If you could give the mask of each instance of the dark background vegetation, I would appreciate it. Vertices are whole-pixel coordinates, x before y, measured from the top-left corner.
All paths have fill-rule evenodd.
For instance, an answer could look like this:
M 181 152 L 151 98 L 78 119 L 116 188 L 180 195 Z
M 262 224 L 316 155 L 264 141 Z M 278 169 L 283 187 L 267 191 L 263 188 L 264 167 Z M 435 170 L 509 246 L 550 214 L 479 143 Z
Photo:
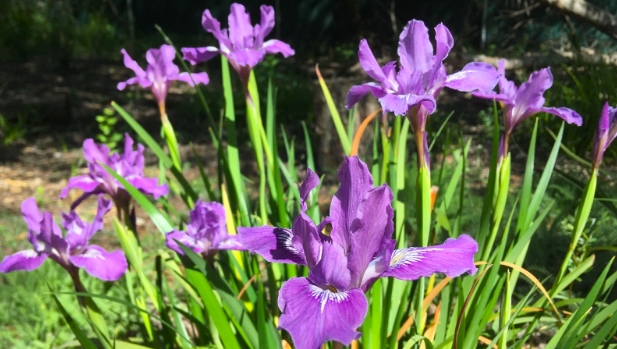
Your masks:
M 351 0 L 261 1 L 249 0 L 242 2 L 252 15 L 254 20 L 258 20 L 259 6 L 264 3 L 275 7 L 277 23 L 272 36 L 291 43 L 296 50 L 298 59 L 318 58 L 339 53 L 349 59 L 361 38 L 367 38 L 385 50 L 394 50 L 397 38 L 403 26 L 412 18 L 423 20 L 430 28 L 441 22 L 447 25 L 456 38 L 458 50 L 480 51 L 489 54 L 497 53 L 515 56 L 529 51 L 574 45 L 592 47 L 604 53 L 612 53 L 616 46 L 613 40 L 588 25 L 569 18 L 537 2 L 517 0 L 484 1 L 480 0 L 461 1 L 451 0 L 434 1 L 368 0 Z M 42 60 L 50 63 L 69 64 L 74 60 L 91 59 L 118 59 L 117 49 L 133 43 L 140 51 L 162 42 L 154 27 L 156 23 L 177 41 L 178 46 L 194 44 L 196 40 L 213 43 L 213 39 L 203 31 L 200 24 L 201 16 L 206 7 L 224 26 L 231 1 L 159 0 L 148 1 L 140 0 L 5 0 L 0 6 L 0 27 L 2 31 L 0 59 L 4 61 Z M 612 13 L 617 12 L 617 2 L 610 0 L 594 0 L 590 2 Z
M 589 25 L 568 17 L 542 3 L 524 0 L 413 1 L 387 0 L 312 0 L 300 1 L 277 0 L 264 2 L 275 7 L 277 23 L 271 37 L 290 43 L 297 54 L 289 60 L 270 59 L 258 69 L 270 71 L 262 76 L 274 75 L 274 82 L 282 92 L 278 109 L 282 120 L 310 120 L 312 113 L 311 82 L 315 80 L 312 68 L 315 63 L 335 68 L 334 75 L 352 75 L 348 68 L 357 63 L 357 46 L 360 38 L 367 38 L 376 56 L 391 60 L 396 58 L 397 36 L 409 19 L 422 19 L 430 29 L 440 22 L 446 24 L 455 37 L 454 57 L 472 53 L 479 53 L 499 57 L 519 58 L 528 53 L 545 54 L 557 49 L 578 53 L 581 48 L 590 49 L 599 54 L 616 52 L 617 42 Z M 120 48 L 126 48 L 138 61 L 143 62 L 143 54 L 149 47 L 157 47 L 164 42 L 154 25 L 160 25 L 178 47 L 212 45 L 215 39 L 202 29 L 200 22 L 205 7 L 226 26 L 226 17 L 231 1 L 157 0 L 5 0 L 0 3 L 0 103 L 0 112 L 14 123 L 20 114 L 32 126 L 54 127 L 47 117 L 36 121 L 37 106 L 15 105 L 11 90 L 19 89 L 24 94 L 36 94 L 41 85 L 69 86 L 65 103 L 73 103 L 80 90 L 91 90 L 95 84 L 114 93 L 108 99 L 126 98 L 127 94 L 118 94 L 114 89 L 115 83 L 131 74 L 121 67 Z M 612 78 L 617 71 L 614 66 L 590 65 L 574 61 L 565 69 L 559 64 L 554 65 L 555 86 L 548 95 L 547 102 L 556 105 L 568 105 L 581 113 L 586 121 L 583 129 L 567 129 L 566 143 L 580 154 L 590 149 L 590 139 L 603 99 L 616 103 L 617 87 Z M 220 107 L 217 88 L 218 60 L 199 66 L 213 76 L 213 84 L 205 90 L 212 93 L 213 109 Z M 96 130 L 93 115 L 98 110 L 82 115 L 77 110 L 69 126 L 81 130 Z M 617 0 L 592 0 L 591 2 L 611 13 L 617 13 Z M 258 21 L 259 7 L 263 1 L 243 0 L 254 21 Z M 528 72 L 546 62 L 509 74 L 525 81 Z M 110 63 L 115 74 L 96 71 Z M 45 80 L 46 75 L 65 78 L 63 82 Z M 559 121 L 553 121 L 551 126 L 555 128 Z

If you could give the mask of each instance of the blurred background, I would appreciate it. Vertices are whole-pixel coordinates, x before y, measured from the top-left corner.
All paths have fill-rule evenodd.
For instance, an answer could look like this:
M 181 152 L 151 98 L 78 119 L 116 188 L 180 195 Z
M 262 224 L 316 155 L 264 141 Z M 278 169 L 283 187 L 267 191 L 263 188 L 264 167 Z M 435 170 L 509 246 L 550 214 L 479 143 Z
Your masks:
M 545 0 L 452 0 L 426 1 L 380 0 L 243 0 L 255 23 L 259 20 L 259 6 L 264 3 L 275 7 L 277 24 L 269 37 L 287 41 L 297 52 L 290 59 L 270 55 L 256 69 L 258 85 L 264 89 L 270 78 L 276 89 L 277 120 L 289 134 L 303 140 L 302 122 L 306 123 L 319 161 L 317 171 L 330 177 L 343 156 L 314 72 L 317 63 L 344 117 L 344 98 L 350 86 L 371 80 L 358 65 L 357 44 L 364 37 L 381 63 L 395 60 L 399 33 L 410 19 L 423 20 L 430 29 L 442 21 L 452 32 L 456 44 L 446 62 L 450 72 L 473 60 L 483 60 L 495 64 L 500 57 L 508 59 L 508 78 L 520 84 L 535 70 L 551 65 L 555 84 L 546 94 L 546 106 L 567 106 L 579 112 L 585 121 L 583 127 L 566 126 L 564 143 L 571 155 L 562 152 L 547 195 L 561 203 L 538 233 L 525 267 L 540 277 L 548 277 L 559 267 L 551 262 L 566 251 L 574 219 L 573 211 L 590 172 L 572 156 L 590 160 L 594 128 L 604 102 L 617 103 L 617 21 L 607 27 L 601 20 L 617 14 L 617 0 L 586 0 L 605 16 L 594 21 L 559 9 Z M 147 91 L 132 87 L 120 93 L 115 86 L 134 74 L 123 65 L 120 49 L 124 48 L 145 68 L 145 50 L 165 43 L 157 25 L 169 36 L 177 48 L 216 45 L 214 38 L 201 27 L 201 15 L 207 7 L 225 28 L 231 1 L 155 0 L 0 0 L 0 257 L 24 245 L 26 229 L 18 209 L 21 201 L 33 195 L 44 208 L 57 213 L 68 205 L 55 199 L 68 178 L 84 167 L 80 145 L 88 137 L 117 148 L 124 132 L 130 131 L 109 105 L 116 100 L 155 136 L 161 131 L 156 102 Z M 468 95 L 443 91 L 428 129 L 432 138 L 450 113 L 449 126 L 432 152 L 436 162 L 448 161 L 453 149 L 473 137 L 467 181 L 469 200 L 476 200 L 479 212 L 487 175 L 494 110 L 491 102 L 473 99 Z M 0 275 L 0 308 L 11 310 L 0 313 L 0 347 L 45 348 L 73 337 L 58 314 L 50 312 L 48 318 L 33 318 L 38 308 L 50 305 L 45 295 L 26 296 L 34 287 L 45 291 L 45 283 L 35 275 L 10 275 Z M 187 159 L 192 158 L 191 142 L 206 166 L 217 157 L 209 136 L 205 113 L 191 86 L 174 84 L 167 99 L 167 109 Z M 604 198 L 594 206 L 593 225 L 583 244 L 597 247 L 600 263 L 615 254 L 617 146 L 611 147 L 605 156 L 598 195 Z M 530 119 L 519 128 L 511 142 L 513 191 L 518 191 L 533 123 Z M 220 61 L 218 57 L 191 69 L 209 73 L 211 83 L 201 88 L 215 117 L 222 115 L 223 101 L 220 85 Z M 562 120 L 549 115 L 539 115 L 540 122 L 536 166 L 541 171 L 553 143 L 549 130 L 556 133 Z M 358 110 L 355 124 L 378 107 L 373 97 L 366 97 Z M 238 81 L 234 80 L 237 119 L 244 122 L 244 102 Z M 149 170 L 156 177 L 157 163 L 150 157 Z M 60 274 L 55 266 L 45 265 L 48 275 Z M 299 141 L 297 161 L 303 161 L 304 148 Z M 187 173 L 199 176 L 196 168 L 187 163 Z M 472 231 L 476 222 L 465 222 L 466 230 Z M 243 150 L 251 154 L 247 135 Z M 10 320 L 16 318 L 25 319 L 22 325 Z M 209 174 L 215 176 L 216 168 L 207 168 Z M 243 172 L 250 176 L 251 163 Z
M 615 74 L 617 35 L 614 27 L 612 37 L 595 26 L 548 5 L 548 1 L 518 0 L 419 1 L 375 0 L 321 0 L 287 1 L 264 1 L 275 8 L 277 24 L 270 37 L 288 42 L 297 52 L 290 60 L 273 57 L 257 68 L 265 72 L 257 75 L 265 80 L 272 78 L 279 91 L 279 121 L 292 126 L 319 116 L 320 110 L 313 99 L 314 65 L 319 62 L 326 79 L 341 77 L 358 77 L 360 82 L 368 79 L 357 64 L 357 47 L 361 38 L 367 38 L 376 56 L 384 61 L 395 60 L 398 35 L 409 19 L 422 19 L 430 29 L 442 21 L 454 35 L 455 47 L 447 62 L 456 69 L 480 55 L 496 58 L 506 57 L 517 66 L 507 74 L 524 81 L 531 70 L 550 65 L 553 69 L 555 83 L 547 98 L 550 105 L 568 105 L 585 117 L 585 127 L 570 131 L 567 143 L 580 155 L 587 150 L 602 100 L 615 102 L 617 85 L 612 81 Z M 131 72 L 122 65 L 120 49 L 124 48 L 139 62 L 144 62 L 145 50 L 165 43 L 154 25 L 159 25 L 178 47 L 214 45 L 214 38 L 201 28 L 201 15 L 206 7 L 226 26 L 226 17 L 231 1 L 101 0 L 4 0 L 0 5 L 0 109 L 3 119 L 0 129 L 3 145 L 54 131 L 59 141 L 79 145 L 84 136 L 99 130 L 95 116 L 104 113 L 109 101 L 138 102 L 143 93 L 137 90 L 121 93 L 116 90 L 116 83 L 129 77 Z M 176 107 L 181 109 L 173 116 L 181 131 L 192 131 L 195 127 L 181 128 L 185 119 L 191 124 L 202 119 L 190 96 L 178 100 Z M 211 85 L 204 88 L 214 111 L 220 108 L 218 71 L 221 62 L 214 60 L 196 67 L 211 74 Z M 590 0 L 608 15 L 617 13 L 617 0 Z M 262 1 L 247 0 L 242 2 L 257 22 Z M 471 110 L 471 123 L 478 123 L 477 110 Z M 475 107 L 486 109 L 486 102 L 474 102 Z M 151 110 L 151 115 L 139 115 L 157 121 Z M 468 113 L 458 110 L 459 120 Z M 7 160 L 11 155 L 3 154 L 0 159 Z M 448 114 L 453 108 L 441 108 Z M 176 98 L 182 91 L 171 92 Z

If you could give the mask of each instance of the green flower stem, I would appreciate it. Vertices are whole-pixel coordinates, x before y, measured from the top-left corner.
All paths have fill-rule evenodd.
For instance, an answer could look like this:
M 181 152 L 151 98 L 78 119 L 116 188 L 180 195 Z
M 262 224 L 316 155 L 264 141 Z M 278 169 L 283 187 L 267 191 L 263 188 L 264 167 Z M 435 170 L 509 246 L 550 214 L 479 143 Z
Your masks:
M 418 230 L 420 246 L 424 247 L 428 246 L 431 224 L 431 190 L 430 171 L 424 152 L 424 131 L 416 132 L 416 139 L 418 152 L 419 166 L 418 164 L 417 197 L 416 201 L 418 216 Z M 418 286 L 415 299 L 415 303 L 417 324 L 417 334 L 422 335 L 424 331 L 423 301 L 425 292 L 425 282 L 424 278 L 420 278 L 417 282 Z
M 481 261 L 487 261 L 489 257 L 499 231 L 500 225 L 504 212 L 509 190 L 510 176 L 511 158 L 508 153 L 502 160 L 499 169 L 499 173 L 496 185 L 496 195 L 492 217 L 492 228 L 487 242 L 483 247 Z
M 559 283 L 565 275 L 568 265 L 588 220 L 595 196 L 597 184 L 597 168 L 594 168 L 592 172 L 591 177 L 584 190 L 583 195 L 583 199 L 579 204 L 574 225 L 574 233 L 570 245 L 559 272 L 558 276 L 556 277 L 555 284 Z
M 244 90 L 247 108 L 247 115 L 251 140 L 254 145 L 260 173 L 260 208 L 263 224 L 267 223 L 267 199 L 265 190 L 267 181 L 270 193 L 274 201 L 281 202 L 282 198 L 278 198 L 276 182 L 277 177 L 275 159 L 264 127 L 259 104 L 259 97 L 254 72 L 251 72 L 246 88 Z M 265 154 L 266 165 L 265 167 L 263 159 Z M 281 221 L 285 221 L 284 217 Z
M 234 196 L 243 215 L 249 213 L 243 198 L 244 188 L 244 183 L 241 176 L 239 154 L 237 137 L 236 132 L 236 122 L 233 97 L 229 65 L 227 59 L 221 54 L 221 62 L 222 80 L 225 104 L 225 123 L 227 138 L 227 163 L 233 188 L 230 194 Z M 217 135 L 213 131 L 212 135 Z
M 418 233 L 420 238 L 419 240 L 422 247 L 428 246 L 431 224 L 431 184 L 429 170 L 427 166 L 421 166 L 418 171 L 417 192 L 417 212 L 419 213 L 418 218 Z
M 104 319 L 99 308 L 91 297 L 82 295 L 77 296 L 80 305 L 88 317 L 92 328 L 101 342 L 105 349 L 111 349 L 112 347 L 110 336 Z M 74 286 L 76 293 L 88 293 L 79 276 L 79 269 L 74 267 L 73 267 L 68 271 L 73 281 Z
M 397 248 L 402 248 L 407 247 L 407 238 L 403 231 L 405 219 L 405 202 L 402 194 L 405 189 L 406 147 L 407 145 L 407 137 L 409 132 L 410 124 L 409 120 L 405 117 L 400 134 L 398 138 L 396 161 L 396 188 L 397 196 L 396 194 L 395 236 L 398 243 L 399 244 Z
M 267 208 L 266 185 L 266 174 L 263 156 L 264 153 L 262 139 L 260 135 L 258 111 L 248 90 L 245 91 L 247 114 L 247 118 L 250 138 L 253 145 L 259 173 L 259 201 L 261 224 L 267 224 Z
M 163 130 L 165 138 L 168 148 L 174 167 L 180 171 L 181 171 L 181 160 L 177 141 L 174 130 L 168 118 L 166 113 L 165 102 L 163 101 L 159 103 L 159 108 Z
M 380 178 L 382 179 L 381 182 L 383 183 L 387 182 L 387 177 L 390 160 L 390 153 L 389 144 L 390 146 L 389 140 L 387 136 L 387 132 L 382 128 L 382 135 L 381 139 L 382 143 L 382 162 Z
M 175 133 L 172 125 L 167 116 L 165 109 L 165 105 L 164 101 L 159 104 L 159 110 L 160 110 L 163 133 L 163 137 L 167 145 L 173 167 L 177 170 L 178 173 L 182 173 L 182 161 L 180 155 L 179 147 Z M 185 202 L 186 202 L 190 209 L 192 209 L 194 205 L 194 202 L 190 195 L 185 191 L 183 191 L 182 196 Z M 176 183 L 172 182 L 168 183 L 173 186 Z

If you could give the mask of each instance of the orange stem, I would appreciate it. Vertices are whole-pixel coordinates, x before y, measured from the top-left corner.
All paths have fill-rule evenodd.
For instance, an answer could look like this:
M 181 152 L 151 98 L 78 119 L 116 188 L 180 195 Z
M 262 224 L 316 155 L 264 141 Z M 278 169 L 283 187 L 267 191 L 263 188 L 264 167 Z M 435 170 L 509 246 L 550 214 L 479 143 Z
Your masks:
M 361 138 L 371 120 L 380 112 L 383 110 L 380 107 L 379 109 L 375 111 L 366 117 L 361 124 L 358 129 L 353 139 L 351 148 L 349 156 L 357 156 L 358 154 L 358 150 Z

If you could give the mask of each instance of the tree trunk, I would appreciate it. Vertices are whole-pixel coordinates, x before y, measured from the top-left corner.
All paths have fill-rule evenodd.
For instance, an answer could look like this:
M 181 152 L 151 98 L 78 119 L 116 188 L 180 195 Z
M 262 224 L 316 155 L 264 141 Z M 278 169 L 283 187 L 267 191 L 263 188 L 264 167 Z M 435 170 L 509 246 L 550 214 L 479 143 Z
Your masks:
M 565 13 L 588 23 L 615 39 L 617 39 L 617 16 L 614 15 L 598 7 L 583 0 L 540 0 L 540 1 Z
M 529 53 L 523 57 L 509 58 L 505 58 L 505 69 L 535 68 L 544 66 L 557 65 L 563 63 L 567 64 L 574 61 L 578 61 L 587 64 L 601 64 L 617 66 L 617 53 L 611 54 L 601 54 L 589 49 L 583 49 L 579 54 L 572 52 L 556 50 L 540 53 Z M 453 62 L 456 67 L 460 67 L 469 62 L 486 62 L 492 65 L 497 66 L 498 61 L 504 57 L 494 57 L 483 55 L 461 54 L 463 55 L 457 56 L 458 60 Z

